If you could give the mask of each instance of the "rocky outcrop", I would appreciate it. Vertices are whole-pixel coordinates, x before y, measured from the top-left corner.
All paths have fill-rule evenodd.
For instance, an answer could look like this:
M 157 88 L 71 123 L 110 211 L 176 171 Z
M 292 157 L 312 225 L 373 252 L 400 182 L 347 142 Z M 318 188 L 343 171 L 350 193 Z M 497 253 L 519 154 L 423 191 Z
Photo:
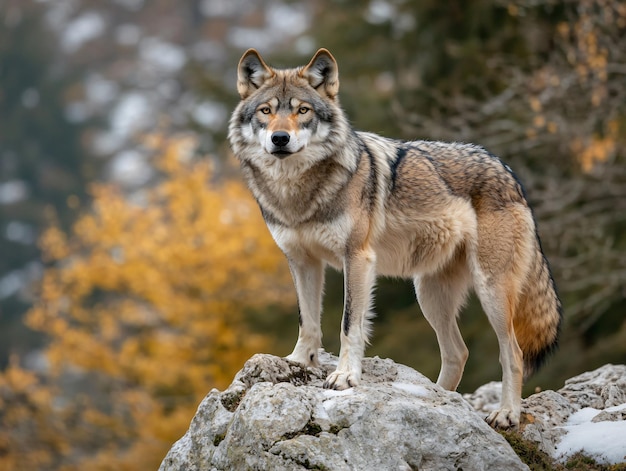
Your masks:
M 460 394 L 443 390 L 412 369 L 381 358 L 366 358 L 363 363 L 363 380 L 359 387 L 343 391 L 326 390 L 321 387 L 325 377 L 336 365 L 337 358 L 325 353 L 320 353 L 320 369 L 307 369 L 281 358 L 268 355 L 256 355 L 249 360 L 225 392 L 214 390 L 202 401 L 187 433 L 173 446 L 160 467 L 160 471 L 259 470 L 418 470 L 499 469 L 516 470 L 527 469 L 501 435 L 492 430 Z
M 566 380 L 564 387 L 556 391 L 548 390 L 532 395 L 522 401 L 522 421 L 519 431 L 523 439 L 536 443 L 541 450 L 558 460 L 562 460 L 574 453 L 581 451 L 602 463 L 617 463 L 626 462 L 626 365 L 608 365 Z M 479 412 L 486 414 L 498 407 L 501 391 L 501 383 L 493 382 L 479 388 L 473 394 L 463 396 Z M 582 434 L 582 440 L 576 441 L 576 434 Z M 609 422 L 621 422 L 617 424 Z
M 343 391 L 326 390 L 321 387 L 325 378 L 336 366 L 337 358 L 321 351 L 320 368 L 310 369 L 271 355 L 256 355 L 250 359 L 225 391 L 212 390 L 201 403 L 188 431 L 172 448 L 160 466 L 161 471 L 263 470 L 456 470 L 527 469 L 502 436 L 488 427 L 483 418 L 499 405 L 501 383 L 490 383 L 463 397 L 458 393 L 445 391 L 416 371 L 387 359 L 366 358 L 363 363 L 363 378 L 361 386 Z M 581 424 L 580 413 L 596 428 L 610 422 L 609 438 L 603 430 L 598 434 L 600 445 L 607 448 L 594 456 L 595 449 L 582 449 L 602 462 L 617 463 L 626 453 L 626 441 L 620 440 L 626 433 L 626 365 L 606 365 L 600 369 L 571 378 L 559 391 L 544 391 L 523 400 L 522 422 L 519 432 L 524 439 L 536 443 L 540 449 L 558 460 L 577 450 L 576 427 Z M 587 429 L 581 429 L 583 447 L 593 444 Z

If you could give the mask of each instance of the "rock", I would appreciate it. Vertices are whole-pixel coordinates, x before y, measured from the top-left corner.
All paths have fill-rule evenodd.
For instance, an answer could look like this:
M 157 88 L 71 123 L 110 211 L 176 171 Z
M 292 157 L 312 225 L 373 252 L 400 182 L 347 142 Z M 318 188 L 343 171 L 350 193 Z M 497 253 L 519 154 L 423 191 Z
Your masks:
M 607 453 L 599 451 L 605 444 L 601 435 L 598 443 L 593 441 L 591 431 L 598 428 L 589 424 L 605 423 L 607 431 L 616 429 L 614 424 L 608 425 L 609 422 L 620 422 L 619 430 L 626 430 L 626 365 L 608 365 L 566 380 L 564 387 L 556 391 L 547 390 L 533 395 L 522 401 L 522 421 L 519 432 L 524 439 L 536 443 L 541 450 L 558 460 L 565 460 L 570 454 L 581 451 L 601 462 L 615 464 L 626 461 L 626 440 L 621 438 L 621 448 Z M 501 384 L 494 382 L 478 388 L 475 393 L 463 396 L 478 411 L 486 414 L 498 406 L 501 393 Z M 606 433 L 604 441 L 620 441 L 618 433 Z M 582 434 L 587 438 L 579 441 L 574 439 L 576 434 Z
M 502 383 L 500 382 L 493 381 L 480 387 L 473 394 L 464 394 L 463 396 L 477 412 L 483 413 L 486 417 L 490 413 L 498 409 L 502 392 Z
M 458 393 L 445 391 L 412 369 L 381 358 L 366 358 L 363 363 L 363 378 L 360 386 L 343 391 L 324 390 L 322 386 L 325 376 L 336 367 L 337 358 L 320 351 L 320 368 L 307 369 L 278 357 L 267 355 L 256 355 L 250 359 L 225 391 L 212 390 L 201 403 L 188 431 L 172 448 L 161 464 L 160 471 L 259 470 L 388 470 L 528 469 L 515 454 L 504 438 L 490 428 L 484 421 Z
M 564 387 L 558 391 L 573 404 L 577 404 L 579 408 L 586 407 L 592 407 L 598 409 L 602 409 L 626 403 L 626 365 L 613 365 L 609 364 L 593 371 L 581 374 L 566 381 Z
M 574 444 L 566 452 L 562 445 L 564 440 L 573 443 L 569 434 L 589 432 L 592 428 L 576 419 L 576 428 L 570 420 L 578 412 L 584 409 L 595 409 L 595 411 L 589 411 L 590 423 L 622 421 L 621 427 L 626 426 L 623 412 L 618 410 L 606 410 L 626 403 L 626 365 L 612 365 L 608 364 L 593 371 L 584 373 L 565 381 L 565 386 L 557 391 L 544 391 L 531 396 L 523 401 L 522 406 L 526 419 L 521 431 L 523 438 L 536 442 L 542 450 L 559 460 L 565 460 L 570 454 L 580 451 L 593 457 L 600 462 L 620 463 L 626 460 L 626 440 L 622 440 L 622 452 L 610 457 L 604 456 L 597 450 L 601 443 L 594 443 L 590 436 L 586 443 Z M 615 435 L 609 435 L 604 441 L 619 440 Z

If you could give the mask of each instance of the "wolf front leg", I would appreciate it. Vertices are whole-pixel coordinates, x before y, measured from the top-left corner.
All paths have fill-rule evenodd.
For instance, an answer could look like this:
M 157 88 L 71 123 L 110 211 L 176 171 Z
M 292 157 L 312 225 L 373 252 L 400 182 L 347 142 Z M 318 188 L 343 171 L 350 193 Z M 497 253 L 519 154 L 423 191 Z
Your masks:
M 318 351 L 322 344 L 322 334 L 320 325 L 322 304 L 322 295 L 324 280 L 324 266 L 321 260 L 305 256 L 300 258 L 289 258 L 289 265 L 296 289 L 299 312 L 299 336 L 293 352 L 285 358 L 289 360 L 308 366 L 318 366 Z
M 375 253 L 367 247 L 348 255 L 344 263 L 344 308 L 340 338 L 341 342 L 339 361 L 336 371 L 330 374 L 324 384 L 325 388 L 341 390 L 358 385 L 361 379 L 362 367 L 365 345 L 368 339 L 369 331 L 369 322 L 372 292 L 375 281 Z

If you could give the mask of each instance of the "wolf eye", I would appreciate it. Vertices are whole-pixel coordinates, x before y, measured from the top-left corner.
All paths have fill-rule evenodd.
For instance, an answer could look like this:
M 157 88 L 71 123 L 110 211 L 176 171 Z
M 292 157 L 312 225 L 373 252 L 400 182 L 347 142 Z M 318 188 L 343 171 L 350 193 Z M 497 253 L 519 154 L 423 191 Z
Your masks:
M 267 115 L 271 113 L 271 111 L 270 107 L 266 106 L 259 109 L 259 111 L 263 114 Z
M 299 108 L 298 111 L 299 114 L 305 114 L 310 111 L 310 108 L 303 106 Z

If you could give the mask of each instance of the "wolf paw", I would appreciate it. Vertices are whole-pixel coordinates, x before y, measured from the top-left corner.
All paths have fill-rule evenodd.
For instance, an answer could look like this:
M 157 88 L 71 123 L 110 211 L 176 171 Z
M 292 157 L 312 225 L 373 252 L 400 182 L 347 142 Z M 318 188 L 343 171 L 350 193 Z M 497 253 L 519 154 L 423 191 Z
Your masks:
M 520 418 L 520 414 L 513 411 L 509 409 L 501 409 L 491 413 L 485 419 L 488 424 L 495 429 L 505 430 L 517 427 L 519 424 Z
M 342 390 L 357 386 L 360 380 L 355 373 L 351 372 L 343 372 L 335 371 L 329 375 L 323 385 L 324 388 L 327 389 Z
M 318 354 L 317 349 L 306 352 L 301 352 L 297 353 L 295 352 L 285 357 L 286 360 L 297 363 L 303 365 L 307 367 L 319 367 Z

